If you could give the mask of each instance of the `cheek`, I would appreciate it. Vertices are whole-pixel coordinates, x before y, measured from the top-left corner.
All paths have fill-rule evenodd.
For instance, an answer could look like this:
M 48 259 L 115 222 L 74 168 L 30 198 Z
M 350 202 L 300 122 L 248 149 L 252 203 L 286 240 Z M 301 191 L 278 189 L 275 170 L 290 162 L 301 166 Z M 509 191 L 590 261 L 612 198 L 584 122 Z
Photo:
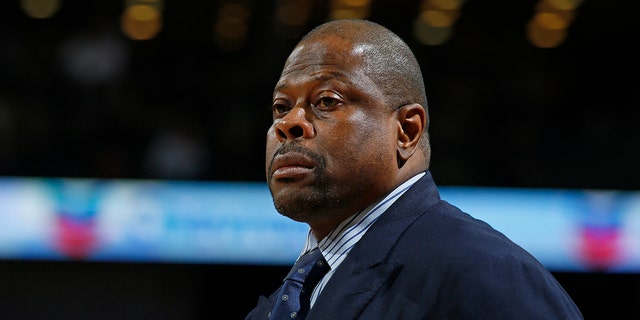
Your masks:
M 360 128 L 361 135 L 356 137 L 359 141 L 354 142 L 359 146 L 361 159 L 361 164 L 372 168 L 376 168 L 382 179 L 384 174 L 397 165 L 396 160 L 396 144 L 394 132 L 389 123 L 378 118 L 375 124 L 370 123 Z
M 331 129 L 329 136 L 325 136 L 327 147 L 336 146 L 332 151 L 335 156 L 345 163 L 342 165 L 351 166 L 374 165 L 378 166 L 383 164 L 379 162 L 391 161 L 395 147 L 392 141 L 392 135 L 390 129 L 385 122 L 377 118 L 372 118 L 368 115 L 362 112 L 357 112 L 350 116 L 345 123 L 347 125 L 339 125 Z
M 384 152 L 388 147 L 392 133 L 389 126 L 388 117 L 383 114 L 375 113 L 369 114 L 361 111 L 352 115 L 353 131 L 353 136 L 354 142 L 363 146 L 374 147 L 373 151 Z
M 267 171 L 278 145 L 278 140 L 276 136 L 275 135 L 275 131 L 273 126 L 271 126 L 266 135 L 266 146 L 265 163 Z
M 266 142 L 267 156 L 269 155 L 270 151 L 274 151 L 273 150 L 277 144 L 278 140 L 275 134 L 275 130 L 273 124 L 268 130 L 266 136 Z

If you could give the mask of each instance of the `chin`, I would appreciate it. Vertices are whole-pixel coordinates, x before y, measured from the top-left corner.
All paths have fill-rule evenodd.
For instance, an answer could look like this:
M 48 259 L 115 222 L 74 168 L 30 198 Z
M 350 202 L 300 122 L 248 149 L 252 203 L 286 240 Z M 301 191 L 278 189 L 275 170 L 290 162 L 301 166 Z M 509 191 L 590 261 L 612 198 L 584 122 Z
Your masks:
M 273 194 L 273 202 L 276 209 L 279 213 L 292 219 L 298 221 L 306 221 L 305 217 L 306 217 L 311 213 L 318 211 L 323 205 L 324 201 L 321 196 L 313 193 L 305 193 L 298 189 L 287 192 L 282 192 Z

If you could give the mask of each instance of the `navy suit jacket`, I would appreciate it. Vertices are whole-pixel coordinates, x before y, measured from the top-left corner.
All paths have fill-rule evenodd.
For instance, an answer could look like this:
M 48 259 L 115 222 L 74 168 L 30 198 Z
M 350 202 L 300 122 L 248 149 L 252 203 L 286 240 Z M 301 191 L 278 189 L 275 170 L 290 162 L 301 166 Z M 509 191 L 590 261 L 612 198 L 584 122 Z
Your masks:
M 307 319 L 337 320 L 342 319 L 480 319 L 583 319 L 580 311 L 552 274 L 531 255 L 488 224 L 473 217 L 441 199 L 429 171 L 397 200 L 369 229 L 337 269 L 308 314 Z M 261 296 L 257 305 L 245 319 L 266 319 L 273 304 L 277 290 L 268 298 Z

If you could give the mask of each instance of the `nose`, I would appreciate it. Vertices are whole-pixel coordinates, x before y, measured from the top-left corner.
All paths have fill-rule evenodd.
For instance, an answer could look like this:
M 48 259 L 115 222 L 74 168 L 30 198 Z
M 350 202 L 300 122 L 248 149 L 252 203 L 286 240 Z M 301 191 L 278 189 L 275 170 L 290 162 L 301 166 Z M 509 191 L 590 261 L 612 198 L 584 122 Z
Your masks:
M 294 107 L 291 111 L 275 125 L 275 130 L 277 138 L 282 142 L 301 138 L 305 139 L 312 138 L 315 134 L 313 125 L 306 117 L 306 112 L 304 108 L 300 107 Z

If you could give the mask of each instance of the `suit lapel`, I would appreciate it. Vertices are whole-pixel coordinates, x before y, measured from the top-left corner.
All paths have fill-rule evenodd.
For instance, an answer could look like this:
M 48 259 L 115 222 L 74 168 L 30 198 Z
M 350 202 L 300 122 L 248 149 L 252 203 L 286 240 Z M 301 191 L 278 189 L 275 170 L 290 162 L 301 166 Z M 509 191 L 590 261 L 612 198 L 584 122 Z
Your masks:
M 371 299 L 393 273 L 396 267 L 387 260 L 391 249 L 405 229 L 418 217 L 440 200 L 438 192 L 428 171 L 423 178 L 419 180 L 388 209 L 381 216 L 354 247 L 332 276 L 307 317 L 307 319 L 326 319 L 327 315 L 339 313 L 341 319 L 355 319 Z

